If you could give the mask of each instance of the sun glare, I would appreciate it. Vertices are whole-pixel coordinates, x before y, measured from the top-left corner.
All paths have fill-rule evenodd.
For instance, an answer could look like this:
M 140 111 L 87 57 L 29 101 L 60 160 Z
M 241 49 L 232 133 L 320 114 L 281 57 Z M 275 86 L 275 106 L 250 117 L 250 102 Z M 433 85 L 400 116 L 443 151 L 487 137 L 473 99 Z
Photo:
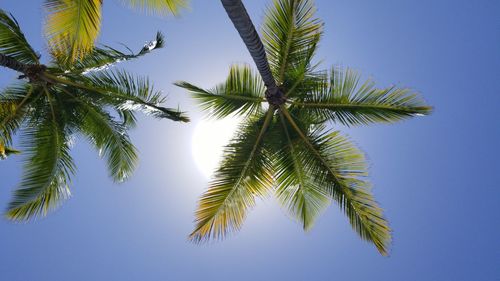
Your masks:
M 236 131 L 239 119 L 233 117 L 229 117 L 221 120 L 203 119 L 197 124 L 192 135 L 192 155 L 199 170 L 208 178 L 212 176 L 216 169 L 221 159 L 224 146 L 229 143 L 230 140 Z

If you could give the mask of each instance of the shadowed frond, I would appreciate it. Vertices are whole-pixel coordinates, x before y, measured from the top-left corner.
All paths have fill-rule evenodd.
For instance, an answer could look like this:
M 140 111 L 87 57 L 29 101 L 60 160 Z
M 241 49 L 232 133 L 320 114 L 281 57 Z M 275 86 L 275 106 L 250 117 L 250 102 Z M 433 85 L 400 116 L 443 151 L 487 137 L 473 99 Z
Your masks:
M 181 9 L 188 7 L 188 0 L 119 0 L 125 4 L 143 11 L 147 11 L 148 13 L 160 15 L 167 15 L 169 14 L 178 15 Z
M 0 93 L 0 142 L 7 144 L 11 144 L 13 135 L 22 124 L 27 110 L 27 107 L 32 99 L 36 97 L 36 94 L 33 94 L 34 90 L 34 86 L 23 83 L 8 87 Z
M 15 59 L 20 62 L 25 63 L 38 64 L 39 60 L 38 56 L 27 41 L 24 35 L 21 30 L 19 25 L 15 18 L 11 15 L 7 14 L 4 10 L 0 9 L 0 53 L 11 57 Z
M 215 118 L 223 118 L 232 114 L 246 116 L 262 112 L 262 104 L 265 100 L 264 97 L 265 89 L 262 80 L 258 74 L 253 72 L 248 65 L 241 66 L 236 65 L 231 67 L 228 78 L 225 83 L 220 84 L 215 88 L 211 90 L 205 90 L 186 82 L 178 82 L 174 84 L 188 90 L 205 111 L 209 112 L 209 116 Z
M 71 86 L 81 87 L 87 91 L 104 95 L 109 102 L 115 102 L 121 111 L 139 111 L 157 118 L 164 118 L 176 121 L 188 122 L 189 118 L 185 116 L 183 112 L 173 109 L 158 105 L 166 101 L 161 92 L 155 89 L 148 79 L 133 76 L 124 71 L 104 71 L 106 72 L 90 73 L 87 77 L 87 81 L 89 85 L 85 85 L 71 84 Z
M 271 177 L 269 173 L 272 168 L 264 150 L 266 133 L 273 115 L 273 111 L 269 110 L 266 115 L 251 121 L 241 127 L 237 135 L 225 149 L 224 154 L 224 159 L 210 184 L 209 188 L 201 197 L 196 213 L 196 226 L 189 238 L 196 242 L 204 241 L 211 238 L 220 239 L 230 232 L 240 229 L 245 218 L 247 209 L 254 205 L 254 196 L 264 196 L 272 187 Z
M 282 112 L 287 121 L 301 139 L 303 145 L 297 147 L 302 151 L 307 170 L 317 186 L 322 188 L 332 199 L 336 201 L 347 216 L 353 229 L 364 239 L 373 243 L 382 255 L 387 255 L 391 237 L 391 231 L 381 209 L 371 193 L 369 183 L 363 179 L 367 175 L 366 162 L 363 154 L 346 139 L 337 132 L 331 133 L 322 133 L 321 127 L 308 133 L 304 132 L 286 109 L 282 108 Z
M 48 211 L 56 207 L 64 199 L 70 197 L 70 191 L 68 186 L 70 179 L 70 175 L 74 173 L 75 168 L 71 157 L 69 154 L 69 140 L 63 127 L 62 129 L 57 122 L 51 118 L 47 118 L 44 122 L 36 127 L 29 128 L 23 136 L 26 140 L 27 152 L 29 156 L 25 164 L 23 179 L 19 188 L 15 190 L 13 199 L 10 203 L 6 213 L 6 217 L 13 220 L 26 220 L 46 215 Z
M 44 5 L 48 13 L 45 28 L 45 33 L 49 39 L 49 44 L 52 54 L 60 60 L 66 59 L 71 62 L 87 53 L 91 51 L 94 46 L 94 43 L 99 33 L 101 20 L 101 16 L 102 0 L 45 0 Z
M 136 166 L 138 158 L 136 150 L 130 140 L 124 125 L 118 123 L 106 112 L 101 109 L 89 104 L 81 103 L 81 110 L 85 115 L 78 129 L 84 136 L 86 136 L 99 152 L 100 156 L 106 157 L 109 172 L 111 177 L 117 182 L 121 182 L 127 179 L 133 172 Z
M 278 83 L 283 83 L 286 73 L 289 69 L 297 67 L 305 62 L 309 64 L 311 55 L 316 51 L 316 46 L 322 32 L 322 22 L 318 19 L 314 17 L 315 9 L 313 1 L 307 0 L 285 0 L 283 1 L 274 1 L 274 3 L 267 11 L 262 29 L 263 33 L 263 41 L 272 71 Z
M 323 119 L 341 123 L 347 126 L 380 122 L 391 123 L 414 116 L 423 115 L 427 115 L 431 113 L 432 107 L 428 106 L 419 95 L 407 88 L 398 88 L 394 86 L 382 89 L 375 88 L 375 83 L 370 79 L 360 85 L 359 82 L 360 78 L 358 74 L 348 68 L 345 72 L 339 69 L 332 69 L 330 77 L 330 86 L 319 89 L 312 94 L 306 96 L 303 102 L 291 102 L 291 104 Z

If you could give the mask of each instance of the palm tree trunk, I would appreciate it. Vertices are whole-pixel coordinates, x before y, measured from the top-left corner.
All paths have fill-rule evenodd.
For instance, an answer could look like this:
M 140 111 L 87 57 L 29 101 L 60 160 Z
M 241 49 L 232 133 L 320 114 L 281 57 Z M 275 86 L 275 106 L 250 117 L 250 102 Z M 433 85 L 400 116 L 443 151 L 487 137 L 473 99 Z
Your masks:
M 261 76 L 267 88 L 270 93 L 275 93 L 279 90 L 270 69 L 264 47 L 256 30 L 241 0 L 221 0 L 222 3 L 228 15 L 244 42 L 254 61 Z
M 29 67 L 29 65 L 18 61 L 14 58 L 10 56 L 4 55 L 0 53 L 0 66 L 6 67 L 11 69 L 22 73 L 26 73 L 28 71 Z

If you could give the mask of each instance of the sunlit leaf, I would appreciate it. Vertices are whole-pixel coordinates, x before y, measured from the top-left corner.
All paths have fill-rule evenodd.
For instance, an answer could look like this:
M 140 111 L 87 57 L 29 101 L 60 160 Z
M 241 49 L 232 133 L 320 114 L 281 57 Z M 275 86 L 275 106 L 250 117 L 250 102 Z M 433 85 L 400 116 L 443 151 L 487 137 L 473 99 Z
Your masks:
M 45 32 L 49 40 L 48 42 L 53 55 L 62 59 L 66 59 L 71 62 L 92 50 L 100 29 L 101 19 L 102 0 L 45 0 L 44 6 L 48 13 L 45 28 Z
M 273 113 L 271 110 L 265 115 L 257 118 L 242 126 L 236 136 L 224 150 L 224 160 L 215 175 L 208 189 L 200 199 L 196 215 L 196 227 L 189 237 L 193 240 L 198 242 L 207 240 L 211 238 L 220 239 L 230 232 L 239 230 L 246 216 L 246 211 L 254 205 L 254 197 L 263 195 L 270 191 L 272 184 L 271 178 L 269 173 L 271 166 L 265 150 L 265 144 L 266 132 L 269 126 Z

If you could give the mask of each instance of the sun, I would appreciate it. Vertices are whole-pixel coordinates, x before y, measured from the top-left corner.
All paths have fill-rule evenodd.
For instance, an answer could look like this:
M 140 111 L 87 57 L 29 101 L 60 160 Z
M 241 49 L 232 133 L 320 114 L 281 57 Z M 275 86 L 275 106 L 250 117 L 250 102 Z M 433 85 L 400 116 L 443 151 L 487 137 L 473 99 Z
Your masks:
M 232 117 L 228 117 L 220 120 L 208 119 L 203 119 L 199 121 L 194 130 L 192 136 L 192 156 L 200 172 L 210 179 L 217 167 L 221 159 L 224 146 L 227 145 L 237 130 L 237 126 L 240 121 L 238 118 Z

